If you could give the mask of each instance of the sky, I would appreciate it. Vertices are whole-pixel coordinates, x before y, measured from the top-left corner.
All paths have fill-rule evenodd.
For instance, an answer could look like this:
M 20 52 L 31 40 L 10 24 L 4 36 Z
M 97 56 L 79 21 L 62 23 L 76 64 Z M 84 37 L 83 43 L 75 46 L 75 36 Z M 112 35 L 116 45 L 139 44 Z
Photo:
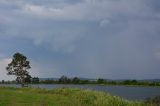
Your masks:
M 19 52 L 26 56 L 30 62 L 32 68 L 28 70 L 33 77 L 39 77 L 43 78 L 54 77 L 59 77 L 63 75 L 70 77 L 96 78 L 117 79 L 149 79 L 160 78 L 160 0 L 0 0 L 0 80 L 10 80 L 16 77 L 6 75 L 7 71 L 4 69 L 11 61 L 14 53 Z

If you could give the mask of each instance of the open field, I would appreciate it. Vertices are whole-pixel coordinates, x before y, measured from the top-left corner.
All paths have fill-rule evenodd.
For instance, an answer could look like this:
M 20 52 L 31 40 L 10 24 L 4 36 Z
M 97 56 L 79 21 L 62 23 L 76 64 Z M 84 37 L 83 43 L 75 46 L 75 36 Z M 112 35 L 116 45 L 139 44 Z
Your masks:
M 95 91 L 87 90 L 76 89 L 70 88 L 65 88 L 49 90 L 43 89 L 25 88 L 14 88 L 4 87 L 0 87 L 0 106 L 152 106 L 148 104 L 148 105 L 142 102 L 138 102 L 125 100 L 119 97 L 113 96 L 107 93 Z

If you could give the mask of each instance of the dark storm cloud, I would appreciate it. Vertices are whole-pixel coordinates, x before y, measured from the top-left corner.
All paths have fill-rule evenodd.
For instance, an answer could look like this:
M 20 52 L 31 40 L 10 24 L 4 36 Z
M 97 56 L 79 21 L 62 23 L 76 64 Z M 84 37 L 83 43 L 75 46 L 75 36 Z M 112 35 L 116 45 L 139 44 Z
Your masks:
M 5 65 L 9 55 L 17 50 L 22 51 L 32 57 L 33 66 L 32 70 L 32 74 L 42 77 L 54 77 L 63 75 L 86 77 L 93 77 L 97 78 L 99 77 L 115 79 L 116 78 L 157 78 L 160 74 L 159 70 L 160 68 L 160 33 L 159 29 L 160 25 L 160 15 L 159 2 L 155 0 L 90 0 L 20 0 L 0 0 L 0 38 L 1 40 L 0 45 L 5 45 L 5 48 L 0 47 L 0 56 L 1 60 L 0 64 Z

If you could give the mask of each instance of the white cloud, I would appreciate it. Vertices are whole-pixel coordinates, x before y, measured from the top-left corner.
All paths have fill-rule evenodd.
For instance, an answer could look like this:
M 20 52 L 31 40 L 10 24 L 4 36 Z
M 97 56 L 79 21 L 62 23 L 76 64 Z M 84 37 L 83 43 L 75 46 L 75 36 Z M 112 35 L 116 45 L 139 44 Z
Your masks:
M 13 80 L 16 78 L 14 76 L 8 75 L 7 74 L 6 67 L 11 61 L 11 59 L 9 58 L 2 58 L 4 59 L 0 59 L 0 80 Z

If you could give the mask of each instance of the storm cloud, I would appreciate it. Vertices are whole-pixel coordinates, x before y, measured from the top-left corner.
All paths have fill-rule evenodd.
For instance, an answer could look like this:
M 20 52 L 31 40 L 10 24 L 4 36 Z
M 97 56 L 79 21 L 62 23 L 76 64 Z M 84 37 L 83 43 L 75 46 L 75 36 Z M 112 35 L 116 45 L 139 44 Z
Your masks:
M 90 0 L 20 0 L 0 0 L 0 60 L 1 72 L 0 76 L 4 76 L 5 72 L 5 65 L 15 52 L 21 52 L 28 57 L 32 64 L 31 72 L 32 76 L 47 77 L 59 77 L 62 75 L 66 75 L 70 77 L 76 76 L 80 77 L 99 78 L 99 77 L 113 79 L 125 79 L 127 78 L 136 79 L 159 78 L 160 74 L 160 7 L 160 2 L 156 0 Z M 1 79 L 9 79 L 7 78 L 1 77 Z

